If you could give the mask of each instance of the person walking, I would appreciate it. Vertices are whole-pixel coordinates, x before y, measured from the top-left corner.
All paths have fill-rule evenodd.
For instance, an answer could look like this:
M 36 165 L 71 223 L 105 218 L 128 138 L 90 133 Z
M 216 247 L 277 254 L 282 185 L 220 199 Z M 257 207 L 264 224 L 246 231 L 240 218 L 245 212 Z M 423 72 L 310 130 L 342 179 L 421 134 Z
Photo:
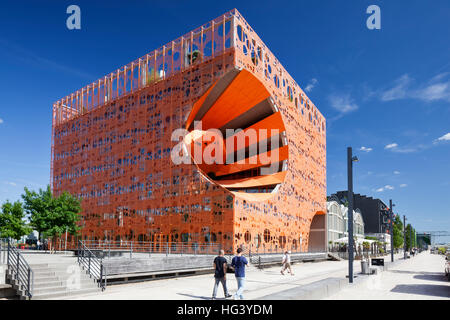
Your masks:
M 237 281 L 238 289 L 234 296 L 234 300 L 240 299 L 244 299 L 243 294 L 244 287 L 245 283 L 245 266 L 249 264 L 247 260 L 242 254 L 243 249 L 239 248 L 237 250 L 237 254 L 232 260 L 232 267 L 234 267 L 235 271 L 235 276 Z
M 215 270 L 214 279 L 215 277 L 215 282 L 213 290 L 212 299 L 213 300 L 216 298 L 217 290 L 219 286 L 219 283 L 222 283 L 225 298 L 227 298 L 231 297 L 231 294 L 229 294 L 227 288 L 226 283 L 227 261 L 224 257 L 224 250 L 220 250 L 219 252 L 219 256 L 217 256 L 214 260 L 213 265 Z
M 292 277 L 294 275 L 292 271 L 291 264 L 291 262 L 290 251 L 286 251 L 282 259 L 282 270 L 280 271 L 283 276 L 284 274 L 284 272 L 287 268 L 290 273 L 291 273 Z

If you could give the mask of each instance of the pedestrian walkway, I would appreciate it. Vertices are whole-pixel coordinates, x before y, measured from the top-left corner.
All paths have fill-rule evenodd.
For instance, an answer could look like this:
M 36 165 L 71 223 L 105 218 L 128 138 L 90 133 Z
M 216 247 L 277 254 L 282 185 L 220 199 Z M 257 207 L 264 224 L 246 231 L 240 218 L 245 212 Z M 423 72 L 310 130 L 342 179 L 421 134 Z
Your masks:
M 400 262 L 388 270 L 376 276 L 371 276 L 365 282 L 357 283 L 353 286 L 349 286 L 337 293 L 327 298 L 331 300 L 365 300 L 370 299 L 395 300 L 418 299 L 450 299 L 450 283 L 444 275 L 444 268 L 445 256 L 432 254 L 427 251 Z
M 329 278 L 346 278 L 348 267 L 348 261 L 344 260 L 342 261 L 330 261 L 299 263 L 292 265 L 294 277 L 287 273 L 283 276 L 280 272 L 281 266 L 273 267 L 260 270 L 252 266 L 246 271 L 246 289 L 244 292 L 245 299 L 258 299 L 267 296 L 271 294 L 309 284 L 321 280 Z M 211 298 L 214 283 L 213 274 L 149 281 L 137 283 L 132 283 L 108 286 L 104 292 L 100 293 L 79 296 L 72 299 L 148 299 L 163 300 L 167 299 L 180 300 L 198 300 Z M 237 289 L 237 285 L 236 280 L 233 274 L 227 274 L 227 285 L 231 294 L 235 293 Z M 355 261 L 354 266 L 355 274 L 360 272 L 360 261 Z M 219 290 L 217 298 L 223 297 L 223 292 Z M 385 256 L 386 261 L 391 257 Z

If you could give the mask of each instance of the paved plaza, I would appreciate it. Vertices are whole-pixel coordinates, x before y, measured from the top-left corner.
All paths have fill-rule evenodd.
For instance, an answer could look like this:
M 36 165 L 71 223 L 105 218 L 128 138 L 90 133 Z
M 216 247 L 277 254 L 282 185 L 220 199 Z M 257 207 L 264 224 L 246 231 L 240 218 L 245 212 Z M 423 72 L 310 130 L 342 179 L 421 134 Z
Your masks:
M 252 266 L 248 268 L 246 276 L 246 289 L 244 293 L 245 299 L 258 299 L 282 291 L 300 287 L 321 280 L 329 278 L 345 278 L 347 271 L 348 261 L 323 261 L 321 262 L 312 262 L 293 264 L 294 276 L 287 274 L 283 276 L 280 272 L 280 267 L 273 267 L 262 270 L 259 270 Z M 98 293 L 73 297 L 70 299 L 152 299 L 195 300 L 210 299 L 213 287 L 213 275 L 211 274 L 193 276 L 158 280 L 136 283 L 132 283 L 108 286 L 106 290 L 102 293 Z M 237 290 L 237 286 L 235 278 L 233 274 L 227 274 L 227 283 L 229 290 L 232 294 Z M 355 260 L 354 267 L 355 273 L 360 273 L 360 262 Z M 218 299 L 223 298 L 223 292 L 220 286 L 218 293 Z M 384 260 L 390 260 L 387 255 Z M 396 256 L 398 259 L 401 255 Z
M 444 269 L 445 257 L 441 255 L 430 254 L 429 252 L 424 252 L 414 257 L 400 262 L 388 270 L 370 278 L 366 282 L 358 283 L 354 286 L 349 286 L 338 293 L 327 298 L 332 300 L 349 299 L 361 300 L 374 299 L 396 300 L 415 299 L 450 299 L 450 283 L 444 275 Z

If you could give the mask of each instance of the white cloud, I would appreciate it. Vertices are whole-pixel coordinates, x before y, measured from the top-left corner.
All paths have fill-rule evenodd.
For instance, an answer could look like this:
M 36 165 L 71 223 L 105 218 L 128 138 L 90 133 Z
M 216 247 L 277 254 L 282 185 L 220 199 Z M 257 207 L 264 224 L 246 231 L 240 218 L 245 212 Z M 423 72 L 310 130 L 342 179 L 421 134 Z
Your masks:
M 445 82 L 447 83 L 438 83 L 430 85 L 427 87 L 417 92 L 417 98 L 428 101 L 441 100 L 449 100 L 450 102 L 450 82 Z
M 397 175 L 401 173 L 400 172 L 396 170 L 393 172 L 393 173 Z
M 4 184 L 15 187 L 16 185 L 17 187 L 17 184 L 13 182 L 5 181 Z
M 437 141 L 450 141 L 450 132 L 446 134 L 437 139 Z
M 385 149 L 390 149 L 398 147 L 398 144 L 396 143 L 391 143 L 393 144 L 389 144 L 385 146 Z
M 383 187 L 379 188 L 374 191 L 378 192 L 382 192 L 386 190 L 393 190 L 394 188 L 394 187 L 390 185 L 386 185 Z
M 400 184 L 400 187 L 403 188 L 407 186 L 407 184 Z
M 363 146 L 358 150 L 362 151 L 367 152 L 367 153 L 373 150 L 373 149 L 369 147 L 365 147 Z
M 384 101 L 388 101 L 401 99 L 406 97 L 407 95 L 407 89 L 409 85 L 412 80 L 409 76 L 410 75 L 405 74 L 398 79 L 394 82 L 394 86 L 391 88 L 382 92 L 381 96 L 381 100 Z
M 318 82 L 319 81 L 315 78 L 311 79 L 310 81 L 305 88 L 305 91 L 310 92 L 315 87 Z
M 348 113 L 354 111 L 358 109 L 358 105 L 355 104 L 349 95 L 339 95 L 335 94 L 330 96 L 329 99 L 331 106 L 342 114 Z
M 439 100 L 450 101 L 450 81 L 448 77 L 450 73 L 441 73 L 429 80 L 413 88 L 411 86 L 413 80 L 407 73 L 396 80 L 395 80 L 392 87 L 380 92 L 380 99 L 383 101 L 389 101 L 403 99 L 416 99 L 428 102 L 437 101 Z
M 421 151 L 426 149 L 430 147 L 430 145 L 420 144 L 403 147 L 399 147 L 397 143 L 393 143 L 385 146 L 385 149 L 397 153 L 411 153 Z M 437 141 L 433 142 L 436 143 L 437 143 Z
M 0 124 L 2 124 L 4 122 L 2 118 L 0 118 Z

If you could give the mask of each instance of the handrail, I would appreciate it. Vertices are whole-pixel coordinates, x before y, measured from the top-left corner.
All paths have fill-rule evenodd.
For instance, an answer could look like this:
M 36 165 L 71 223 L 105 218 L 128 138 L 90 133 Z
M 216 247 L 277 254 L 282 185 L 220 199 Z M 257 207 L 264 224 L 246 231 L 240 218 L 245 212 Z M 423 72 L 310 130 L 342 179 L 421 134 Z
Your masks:
M 34 273 L 33 271 L 18 249 L 11 245 L 9 237 L 7 241 L 7 251 L 6 263 L 11 273 L 11 275 L 17 282 L 19 290 L 23 290 L 28 298 L 31 298 L 33 294 L 34 284 Z M 6 242 L 5 240 L 0 241 L 0 246 L 1 248 L 0 253 L 6 250 L 3 247 L 2 243 Z
M 77 258 L 78 264 L 82 267 L 88 272 L 89 276 L 97 280 L 97 282 L 102 291 L 105 290 L 107 285 L 106 270 L 102 262 L 102 259 L 100 259 L 79 239 L 79 244 Z
M 140 241 L 126 241 L 90 240 L 84 240 L 83 243 L 86 247 L 93 251 L 99 250 L 109 253 L 113 251 L 129 251 L 130 254 L 134 252 L 139 253 L 162 253 L 167 255 L 172 254 L 217 254 L 222 245 L 218 243 L 207 243 L 185 242 L 162 242 Z

